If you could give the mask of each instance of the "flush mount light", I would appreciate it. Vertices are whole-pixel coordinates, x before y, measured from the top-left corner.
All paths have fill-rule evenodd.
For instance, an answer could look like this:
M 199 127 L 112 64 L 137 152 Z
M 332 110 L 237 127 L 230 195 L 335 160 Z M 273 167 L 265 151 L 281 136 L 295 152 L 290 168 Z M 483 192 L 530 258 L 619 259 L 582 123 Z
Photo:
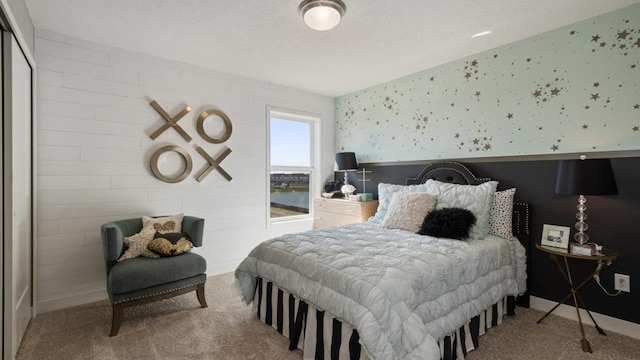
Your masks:
M 487 31 L 489 30 L 481 32 L 475 34 L 471 36 L 471 38 L 475 38 L 487 35 L 491 33 L 491 31 Z
M 299 7 L 299 10 L 302 15 L 306 25 L 315 30 L 320 31 L 329 30 L 337 26 L 346 11 L 346 6 L 342 0 L 303 0 Z

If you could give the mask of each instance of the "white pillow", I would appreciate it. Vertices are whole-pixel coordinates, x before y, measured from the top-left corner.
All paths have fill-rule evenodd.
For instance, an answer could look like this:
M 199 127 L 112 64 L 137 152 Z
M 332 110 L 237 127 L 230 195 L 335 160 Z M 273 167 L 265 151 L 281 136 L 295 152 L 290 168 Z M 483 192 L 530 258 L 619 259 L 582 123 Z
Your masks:
M 170 233 L 177 233 L 181 232 L 182 228 L 183 213 L 179 213 L 172 216 L 156 218 L 145 216 L 142 217 L 143 225 L 144 228 L 150 224 L 154 228 L 156 232 L 163 234 Z
M 446 183 L 430 179 L 425 184 L 428 192 L 438 197 L 438 203 L 443 202 L 449 207 L 457 207 L 469 210 L 476 216 L 476 224 L 470 229 L 470 238 L 479 239 L 485 238 L 489 232 L 489 223 L 490 211 L 494 195 L 498 182 L 494 181 L 485 182 L 479 185 L 463 185 Z
M 406 230 L 415 233 L 419 231 L 426 215 L 435 208 L 437 197 L 427 193 L 401 192 L 401 191 L 393 194 L 390 204 L 384 219 L 380 225 L 385 228 Z
M 383 183 L 378 183 L 378 207 L 375 215 L 369 219 L 369 222 L 381 224 L 385 217 L 391 201 L 393 194 L 397 192 L 419 192 L 426 193 L 426 184 L 410 185 L 402 185 Z
M 514 187 L 503 191 L 497 191 L 494 196 L 490 212 L 490 229 L 489 233 L 495 235 L 511 240 L 513 237 L 512 225 L 513 209 L 513 203 L 516 190 Z

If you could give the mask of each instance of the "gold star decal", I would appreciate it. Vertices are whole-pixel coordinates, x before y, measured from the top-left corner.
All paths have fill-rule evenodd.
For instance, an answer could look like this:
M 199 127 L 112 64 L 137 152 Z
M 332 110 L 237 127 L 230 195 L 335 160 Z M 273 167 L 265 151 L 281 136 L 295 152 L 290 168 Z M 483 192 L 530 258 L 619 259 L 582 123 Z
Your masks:
M 555 144 L 553 146 L 552 144 L 551 150 L 555 151 L 554 152 L 558 150 L 559 150 L 559 146 Z
M 489 144 L 485 144 L 484 146 L 484 150 L 489 150 L 491 149 L 491 145 Z
M 634 131 L 639 131 L 640 129 L 640 127 L 636 126 L 635 126 L 631 129 Z
M 617 33 L 617 39 L 626 39 L 626 38 L 629 34 L 630 33 L 626 31 L 628 30 L 625 30 L 622 32 Z
M 512 113 L 508 113 L 507 116 L 508 119 L 512 119 L 513 118 L 513 114 Z
M 600 85 L 599 82 L 595 82 L 594 84 L 593 82 L 593 87 L 598 87 Z
M 577 32 L 578 31 L 572 30 L 570 33 L 570 35 L 575 35 Z
M 476 138 L 475 139 L 474 138 L 472 142 L 474 145 L 478 145 L 480 140 Z
M 476 91 L 475 96 L 479 97 L 481 94 L 481 92 L 480 91 Z
M 601 42 L 600 45 L 600 47 L 605 47 L 606 46 L 606 42 Z
M 475 66 L 474 67 L 478 65 L 478 61 L 477 60 L 473 60 L 471 63 L 471 66 Z
M 559 94 L 560 90 L 561 89 L 558 89 L 557 87 L 551 90 L 551 95 L 553 96 L 557 96 Z
M 589 126 L 585 124 L 581 127 L 584 129 L 587 129 L 588 127 Z
M 591 99 L 595 101 L 596 100 L 600 97 L 598 93 L 594 94 L 591 94 Z
M 640 109 L 640 104 L 635 104 L 634 107 L 634 109 Z
M 465 78 L 469 79 L 471 77 L 471 73 L 467 72 L 466 74 L 465 72 Z
M 538 97 L 541 95 L 541 91 L 539 90 L 537 90 L 533 93 L 532 94 L 533 96 L 537 98 Z
M 454 136 L 455 138 L 459 138 L 460 136 L 459 132 L 458 134 L 457 132 Z
M 598 35 L 592 36 L 592 40 L 590 41 L 594 42 L 597 42 L 600 38 L 601 37 L 597 34 Z

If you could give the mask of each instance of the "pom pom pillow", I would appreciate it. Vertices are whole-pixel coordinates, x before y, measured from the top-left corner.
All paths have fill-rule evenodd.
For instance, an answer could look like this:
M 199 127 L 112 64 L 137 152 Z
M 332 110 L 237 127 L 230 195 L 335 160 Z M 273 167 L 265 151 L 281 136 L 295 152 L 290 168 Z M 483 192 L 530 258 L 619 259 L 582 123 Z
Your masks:
M 418 232 L 418 234 L 442 238 L 456 239 L 461 240 L 469 237 L 471 228 L 476 222 L 476 217 L 472 212 L 466 209 L 458 208 L 445 208 L 432 211 L 426 216 L 422 225 Z

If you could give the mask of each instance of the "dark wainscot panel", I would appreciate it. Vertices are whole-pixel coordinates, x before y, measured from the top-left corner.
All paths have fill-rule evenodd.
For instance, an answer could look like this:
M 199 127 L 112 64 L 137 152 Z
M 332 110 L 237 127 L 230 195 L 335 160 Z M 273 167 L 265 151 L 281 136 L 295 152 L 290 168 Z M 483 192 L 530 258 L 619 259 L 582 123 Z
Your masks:
M 620 258 L 601 272 L 601 283 L 613 293 L 613 273 L 629 274 L 632 285 L 640 278 L 640 267 L 636 265 L 640 257 L 640 157 L 611 158 L 619 193 L 614 196 L 587 196 L 587 209 L 590 240 L 620 252 Z M 555 182 L 558 160 L 485 161 L 463 162 L 475 175 L 499 181 L 498 191 L 516 186 L 516 201 L 531 203 L 531 232 L 532 242 L 540 242 L 543 224 L 551 224 L 571 227 L 573 237 L 577 200 L 577 196 L 560 196 L 554 194 Z M 622 293 L 614 298 L 607 295 L 592 280 L 581 291 L 582 298 L 592 311 L 640 324 L 640 291 L 632 289 L 632 293 Z M 567 287 L 548 255 L 534 249 L 529 260 L 530 293 L 534 296 L 558 302 L 566 293 Z M 367 189 L 377 200 L 377 184 L 381 182 L 404 184 L 405 178 L 417 175 L 429 161 L 422 164 L 400 165 L 386 164 L 382 165 L 360 164 L 372 172 L 367 174 Z M 573 260 L 572 269 L 575 278 L 584 278 L 593 271 L 593 262 Z M 351 172 L 348 177 L 360 192 L 363 183 L 357 180 L 360 176 Z M 336 180 L 342 180 L 343 173 L 336 174 Z

